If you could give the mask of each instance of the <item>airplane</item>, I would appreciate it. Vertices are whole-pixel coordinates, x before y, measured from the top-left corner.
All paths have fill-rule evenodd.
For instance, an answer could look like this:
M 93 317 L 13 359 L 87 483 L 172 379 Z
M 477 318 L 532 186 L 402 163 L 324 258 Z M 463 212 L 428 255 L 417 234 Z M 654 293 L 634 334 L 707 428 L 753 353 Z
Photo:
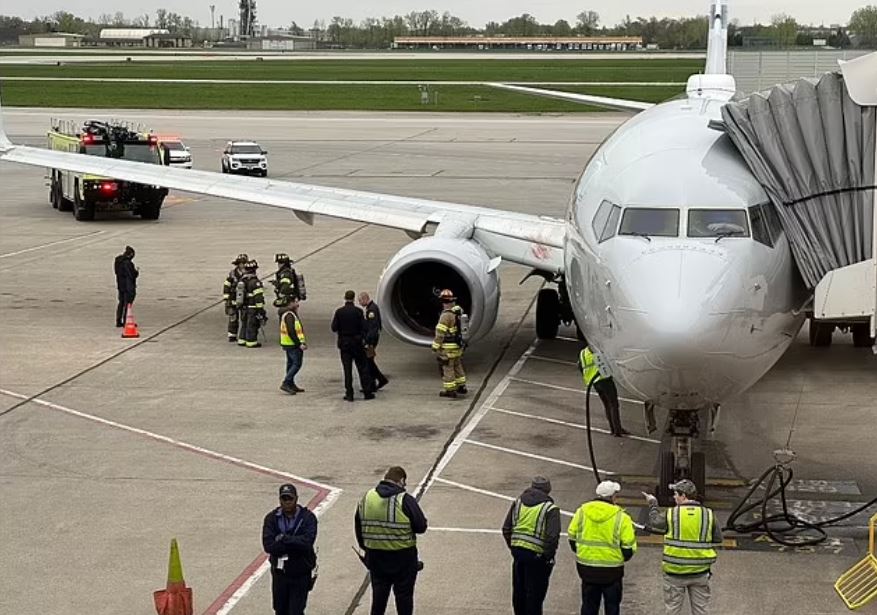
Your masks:
M 703 454 L 692 451 L 702 410 L 715 410 L 722 401 L 746 391 L 774 365 L 796 336 L 805 319 L 805 307 L 812 297 L 796 272 L 789 244 L 768 197 L 726 135 L 710 126 L 736 91 L 735 79 L 726 71 L 728 0 L 715 0 L 712 5 L 705 72 L 689 77 L 684 97 L 657 104 L 497 84 L 501 87 L 639 112 L 608 137 L 588 162 L 577 183 L 564 219 L 453 203 L 151 165 L 108 158 L 51 151 L 11 143 L 3 130 L 0 112 L 0 160 L 115 178 L 291 210 L 301 220 L 310 225 L 317 214 L 404 230 L 413 240 L 386 263 L 376 297 L 384 312 L 384 326 L 398 338 L 412 344 L 429 345 L 438 312 L 436 289 L 453 288 L 470 319 L 470 337 L 476 341 L 494 326 L 500 299 L 498 267 L 503 260 L 523 265 L 558 288 L 543 287 L 537 296 L 536 327 L 539 338 L 555 338 L 560 322 L 576 323 L 596 355 L 601 369 L 639 400 L 668 410 L 671 442 L 661 453 L 658 495 L 673 480 L 687 476 L 704 488 L 705 464 Z

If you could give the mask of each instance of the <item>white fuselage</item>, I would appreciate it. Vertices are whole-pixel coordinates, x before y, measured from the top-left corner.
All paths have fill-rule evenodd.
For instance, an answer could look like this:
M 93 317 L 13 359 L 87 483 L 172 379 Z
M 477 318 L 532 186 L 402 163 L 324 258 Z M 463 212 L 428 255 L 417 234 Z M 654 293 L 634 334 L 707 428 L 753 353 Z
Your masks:
M 725 134 L 708 126 L 709 120 L 720 120 L 722 100 L 696 99 L 672 100 L 641 113 L 620 127 L 594 154 L 577 185 L 567 217 L 566 280 L 577 322 L 604 366 L 622 387 L 641 399 L 671 409 L 702 409 L 749 389 L 776 362 L 794 338 L 804 319 L 799 310 L 808 297 L 798 278 L 787 240 L 777 225 L 760 227 L 758 206 L 770 202 Z M 659 209 L 678 210 L 678 230 L 644 236 L 623 234 L 627 208 L 638 208 L 650 217 Z M 725 214 L 700 210 L 740 210 L 746 234 L 689 237 L 704 233 L 703 221 Z M 604 200 L 622 209 L 605 224 L 598 219 L 602 240 L 596 235 L 594 220 Z

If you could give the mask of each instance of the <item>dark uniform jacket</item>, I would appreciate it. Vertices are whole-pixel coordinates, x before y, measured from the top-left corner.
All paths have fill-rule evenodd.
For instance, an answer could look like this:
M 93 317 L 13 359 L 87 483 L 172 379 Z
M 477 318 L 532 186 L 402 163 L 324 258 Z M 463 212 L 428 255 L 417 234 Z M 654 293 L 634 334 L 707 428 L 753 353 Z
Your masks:
M 241 279 L 244 281 L 246 294 L 245 307 L 260 310 L 264 309 L 264 295 L 263 286 L 257 275 L 253 273 L 245 273 Z
M 316 557 L 314 546 L 317 535 L 317 518 L 310 510 L 303 506 L 299 506 L 297 516 L 287 525 L 285 533 L 281 526 L 283 513 L 279 507 L 268 513 L 264 519 L 262 531 L 262 542 L 264 551 L 268 553 L 272 572 L 278 574 L 277 564 L 278 558 L 285 555 L 289 556 L 283 567 L 283 573 L 287 576 L 298 576 L 309 574 L 316 565 Z
M 396 551 L 366 550 L 363 539 L 358 506 L 355 515 L 355 535 L 360 548 L 366 551 L 366 564 L 370 570 L 375 569 L 387 574 L 393 574 L 411 567 L 417 567 L 417 546 Z M 406 492 L 402 501 L 402 510 L 409 519 L 414 534 L 421 534 L 426 533 L 428 522 L 416 499 Z M 389 481 L 383 480 L 377 485 L 376 490 L 381 497 L 388 498 L 405 491 L 401 486 Z
M 548 513 L 546 520 L 546 531 L 544 552 L 540 557 L 546 561 L 552 561 L 555 557 L 560 535 L 560 509 L 556 507 Z M 515 506 L 514 502 L 508 512 L 502 527 L 502 533 L 507 545 L 512 551 L 513 555 L 517 558 L 534 558 L 540 556 L 531 550 L 511 546 L 511 538 L 515 521 L 513 517 Z M 547 494 L 539 489 L 527 488 L 520 497 L 521 502 L 526 506 L 531 507 L 546 502 L 553 503 L 553 499 Z
M 275 273 L 275 286 L 277 293 L 278 299 L 295 297 L 301 299 L 297 276 L 295 269 L 290 265 L 285 265 Z
M 227 276 L 223 286 L 223 297 L 227 304 L 234 304 L 236 299 L 237 283 L 243 275 L 242 271 L 236 267 L 231 270 Z
M 139 274 L 132 261 L 133 260 L 124 254 L 116 256 L 114 263 L 114 268 L 118 290 L 133 295 L 136 291 L 136 280 Z
M 365 324 L 364 341 L 367 346 L 377 346 L 379 342 L 380 333 L 382 329 L 382 325 L 380 309 L 374 301 L 370 301 L 365 308 Z
M 363 340 L 365 328 L 365 322 L 362 310 L 351 301 L 347 301 L 345 305 L 337 309 L 334 314 L 330 329 L 337 334 L 338 340 L 338 348 L 343 350 L 348 349 L 361 348 L 363 345 Z

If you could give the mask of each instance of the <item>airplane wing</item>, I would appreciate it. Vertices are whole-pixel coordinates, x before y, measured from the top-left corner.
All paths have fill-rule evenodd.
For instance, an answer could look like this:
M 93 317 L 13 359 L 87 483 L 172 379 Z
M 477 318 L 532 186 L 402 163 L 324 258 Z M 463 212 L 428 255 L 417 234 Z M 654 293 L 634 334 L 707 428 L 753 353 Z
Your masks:
M 634 111 L 642 111 L 654 107 L 653 103 L 606 97 L 555 90 L 543 89 L 503 83 L 488 83 L 490 87 L 528 94 L 560 99 L 578 103 L 595 105 L 619 110 Z
M 462 237 L 475 240 L 494 256 L 551 273 L 562 273 L 565 224 L 561 219 L 505 211 L 469 205 L 267 179 L 246 177 L 148 164 L 96 156 L 54 151 L 11 143 L 4 131 L 0 114 L 0 160 L 111 178 L 291 210 L 303 222 L 311 224 L 316 214 L 403 230 L 415 239 L 435 229 L 445 220 L 453 220 Z

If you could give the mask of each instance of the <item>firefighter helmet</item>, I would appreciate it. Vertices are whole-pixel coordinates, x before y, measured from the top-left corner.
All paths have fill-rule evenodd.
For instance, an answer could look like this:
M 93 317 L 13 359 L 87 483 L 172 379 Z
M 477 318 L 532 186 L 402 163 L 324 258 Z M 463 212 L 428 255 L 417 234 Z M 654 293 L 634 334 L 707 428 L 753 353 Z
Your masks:
M 456 297 L 455 297 L 453 292 L 449 289 L 443 289 L 439 295 L 439 299 L 444 303 L 448 303 L 456 301 Z
M 291 260 L 288 254 L 284 253 L 279 253 L 275 254 L 275 263 L 286 263 L 291 262 Z
M 249 260 L 244 264 L 245 269 L 249 271 L 249 270 L 254 271 L 258 268 L 258 264 L 256 260 L 254 258 L 253 260 Z
M 247 254 L 241 252 L 231 264 L 236 265 L 240 265 L 244 264 L 244 265 L 250 260 Z

